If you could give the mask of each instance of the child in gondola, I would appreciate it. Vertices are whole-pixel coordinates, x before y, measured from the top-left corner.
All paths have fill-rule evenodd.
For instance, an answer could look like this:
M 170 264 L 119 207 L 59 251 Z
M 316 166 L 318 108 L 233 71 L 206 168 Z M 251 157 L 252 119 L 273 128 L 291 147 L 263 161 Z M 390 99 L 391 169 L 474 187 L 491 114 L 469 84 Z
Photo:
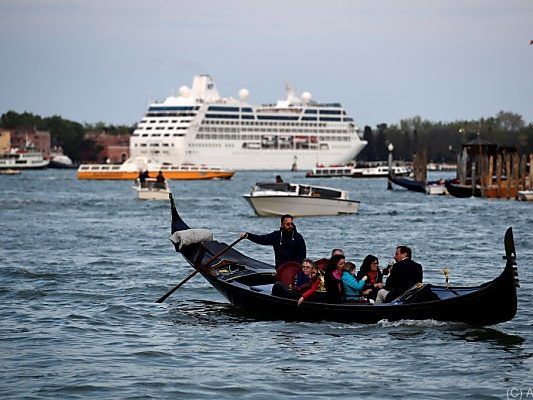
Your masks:
M 342 276 L 341 278 L 343 286 L 344 294 L 344 300 L 348 302 L 356 302 L 361 301 L 362 290 L 368 277 L 364 276 L 360 279 L 357 279 L 355 275 L 355 264 L 347 261 L 344 265 L 344 269 L 342 272 Z

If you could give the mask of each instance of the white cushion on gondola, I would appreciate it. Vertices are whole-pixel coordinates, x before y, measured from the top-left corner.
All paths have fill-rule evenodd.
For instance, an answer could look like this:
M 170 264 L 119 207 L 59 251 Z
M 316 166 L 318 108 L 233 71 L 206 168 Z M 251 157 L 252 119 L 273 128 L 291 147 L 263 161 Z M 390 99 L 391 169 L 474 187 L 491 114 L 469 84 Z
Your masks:
M 207 241 L 211 241 L 213 238 L 213 234 L 210 230 L 206 229 L 187 229 L 189 230 L 177 231 L 170 236 L 170 240 L 174 243 L 178 245 L 180 250 L 184 246 L 188 245 L 202 242 Z

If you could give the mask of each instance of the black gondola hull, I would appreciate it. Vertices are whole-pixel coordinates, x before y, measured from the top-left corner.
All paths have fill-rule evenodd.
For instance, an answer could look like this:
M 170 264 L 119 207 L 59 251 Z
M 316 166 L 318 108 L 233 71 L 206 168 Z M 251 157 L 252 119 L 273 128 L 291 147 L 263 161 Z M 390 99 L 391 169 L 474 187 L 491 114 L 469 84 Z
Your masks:
M 417 181 L 412 179 L 407 178 L 399 177 L 392 172 L 390 172 L 388 178 L 391 182 L 397 185 L 405 188 L 408 190 L 418 192 L 426 193 L 426 183 L 421 181 Z

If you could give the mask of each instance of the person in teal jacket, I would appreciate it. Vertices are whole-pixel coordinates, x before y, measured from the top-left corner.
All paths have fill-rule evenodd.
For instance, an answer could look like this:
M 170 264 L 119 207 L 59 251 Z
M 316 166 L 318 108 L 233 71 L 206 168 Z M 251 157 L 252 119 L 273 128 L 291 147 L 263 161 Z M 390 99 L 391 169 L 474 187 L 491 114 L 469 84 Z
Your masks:
M 367 277 L 368 276 L 364 276 L 361 280 L 357 280 L 355 276 L 346 268 L 345 268 L 342 274 L 342 280 L 345 297 L 345 301 L 356 301 L 360 300 L 362 288 L 364 287 Z

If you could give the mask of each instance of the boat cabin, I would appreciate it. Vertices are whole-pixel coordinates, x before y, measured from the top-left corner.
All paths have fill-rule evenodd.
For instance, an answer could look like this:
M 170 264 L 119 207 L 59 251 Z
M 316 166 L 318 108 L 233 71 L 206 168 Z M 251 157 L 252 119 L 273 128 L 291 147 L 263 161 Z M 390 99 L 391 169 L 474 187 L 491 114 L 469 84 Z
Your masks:
M 277 192 L 281 195 L 317 197 L 340 199 L 347 199 L 347 192 L 340 190 L 336 190 L 332 188 L 295 184 L 293 184 L 286 182 L 258 182 L 252 191 L 252 195 L 267 191 L 270 192 Z

